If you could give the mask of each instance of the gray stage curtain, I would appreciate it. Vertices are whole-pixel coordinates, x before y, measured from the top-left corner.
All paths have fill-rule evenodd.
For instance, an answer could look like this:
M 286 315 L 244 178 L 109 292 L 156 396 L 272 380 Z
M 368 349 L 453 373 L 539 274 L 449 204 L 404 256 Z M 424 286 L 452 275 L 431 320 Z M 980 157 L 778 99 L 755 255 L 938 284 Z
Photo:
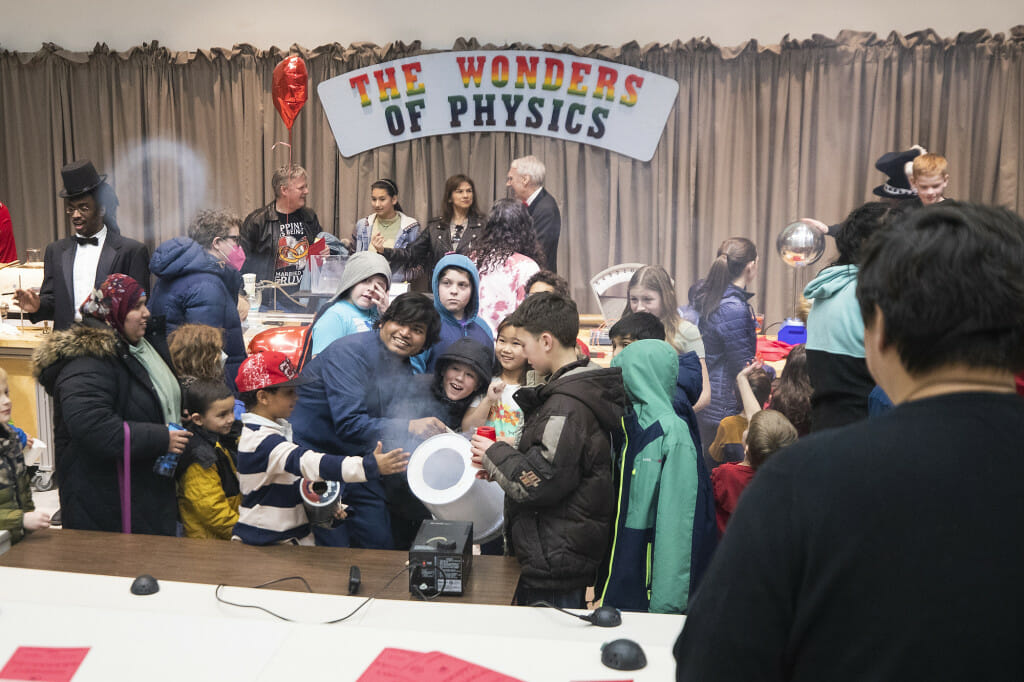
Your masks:
M 110 179 L 122 201 L 118 217 L 124 233 L 153 245 L 183 232 L 197 208 L 222 207 L 243 214 L 269 200 L 271 171 L 288 160 L 288 148 L 271 146 L 288 138 L 270 98 L 272 69 L 289 51 L 305 57 L 310 76 L 310 99 L 294 125 L 294 160 L 311 171 L 311 204 L 328 230 L 345 236 L 369 209 L 369 184 L 380 176 L 396 180 L 405 211 L 423 220 L 439 212 L 444 178 L 460 171 L 474 178 L 483 210 L 503 192 L 509 160 L 531 152 L 547 162 L 547 189 L 557 198 L 564 218 L 559 265 L 583 311 L 598 311 L 587 281 L 608 265 L 630 261 L 663 264 L 676 278 L 679 299 L 709 265 L 721 240 L 732 235 L 748 236 L 758 245 L 762 263 L 753 303 L 772 322 L 791 312 L 794 293 L 823 263 L 794 273 L 775 255 L 774 238 L 788 222 L 808 215 L 832 224 L 871 196 L 871 189 L 885 180 L 872 164 L 882 153 L 918 143 L 950 159 L 950 197 L 1001 204 L 1020 211 L 1024 197 L 1024 25 L 1006 35 L 980 31 L 945 39 L 930 32 L 884 36 L 855 32 L 764 46 L 751 42 L 728 50 L 702 40 L 651 46 L 546 46 L 542 49 L 616 61 L 662 74 L 680 82 L 679 98 L 652 161 L 644 163 L 585 145 L 529 135 L 498 133 L 449 135 L 395 144 L 350 158 L 340 157 L 315 91 L 317 83 L 352 69 L 424 52 L 418 43 L 259 50 L 247 45 L 196 52 L 170 52 L 153 43 L 116 54 L 100 44 L 90 53 L 70 53 L 50 44 L 34 54 L 0 52 L 0 200 L 10 205 L 19 249 L 42 247 L 67 231 L 59 198 L 61 164 L 88 156 Z M 452 49 L 492 49 L 470 40 L 458 40 Z

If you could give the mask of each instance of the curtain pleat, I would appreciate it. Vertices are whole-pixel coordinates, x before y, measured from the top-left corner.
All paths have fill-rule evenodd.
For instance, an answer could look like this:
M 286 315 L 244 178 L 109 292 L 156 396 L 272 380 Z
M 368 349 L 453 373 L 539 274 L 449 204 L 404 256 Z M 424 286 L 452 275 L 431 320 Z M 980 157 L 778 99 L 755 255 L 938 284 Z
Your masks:
M 563 220 L 559 267 L 582 310 L 598 311 L 588 280 L 596 271 L 620 262 L 661 263 L 675 276 L 680 302 L 691 283 L 704 274 L 721 240 L 736 234 L 754 239 L 762 259 L 754 306 L 773 322 L 792 312 L 796 293 L 820 266 L 794 272 L 775 255 L 774 239 L 788 223 L 805 216 L 837 223 L 885 179 L 872 165 L 880 154 L 917 143 L 950 159 L 950 197 L 1022 208 L 1024 201 L 1022 138 L 1024 125 L 1024 25 L 1004 35 L 981 30 L 946 39 L 927 31 L 907 35 L 842 32 L 837 37 L 721 48 L 703 39 L 665 45 L 545 46 L 541 49 L 614 61 L 658 73 L 679 82 L 679 95 L 653 158 L 645 163 L 591 146 L 519 133 L 466 133 L 408 141 L 341 158 L 315 91 L 318 83 L 353 69 L 425 52 L 418 42 L 262 50 L 248 45 L 175 53 L 150 43 L 118 54 L 100 44 L 90 53 L 71 53 L 51 44 L 32 54 L 0 51 L 0 200 L 11 207 L 19 249 L 40 248 L 67 232 L 60 191 L 60 166 L 76 158 L 90 158 L 118 191 L 121 231 L 152 246 L 183 233 L 197 209 L 214 206 L 245 214 L 270 200 L 270 175 L 289 158 L 288 133 L 273 107 L 270 92 L 274 65 L 291 52 L 307 60 L 310 99 L 294 124 L 291 155 L 310 171 L 311 203 L 325 228 L 345 237 L 369 210 L 369 184 L 383 176 L 396 181 L 404 210 L 424 222 L 440 212 L 445 178 L 458 172 L 474 178 L 482 211 L 505 192 L 505 174 L 512 158 L 533 153 L 547 163 L 547 189 L 558 199 Z M 460 38 L 453 50 L 499 48 Z M 529 49 L 516 43 L 499 49 Z

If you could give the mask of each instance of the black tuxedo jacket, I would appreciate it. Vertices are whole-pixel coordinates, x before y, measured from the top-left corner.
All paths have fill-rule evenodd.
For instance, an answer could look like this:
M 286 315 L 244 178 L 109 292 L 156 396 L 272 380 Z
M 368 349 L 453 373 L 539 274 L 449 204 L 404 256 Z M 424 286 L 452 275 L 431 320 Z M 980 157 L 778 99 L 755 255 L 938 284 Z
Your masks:
M 527 207 L 532 217 L 538 240 L 546 261 L 545 268 L 553 272 L 557 272 L 557 254 L 561 223 L 560 213 L 555 200 L 545 189 L 541 188 L 540 192 L 534 201 Z
M 40 306 L 37 312 L 28 317 L 33 321 L 52 320 L 56 330 L 66 329 L 73 323 L 75 311 L 84 301 L 73 301 L 73 270 L 77 244 L 72 236 L 49 244 L 44 254 L 44 278 L 39 292 Z M 122 236 L 109 228 L 100 255 L 93 287 L 98 287 L 110 274 L 119 273 L 128 275 L 135 279 L 148 294 L 150 289 L 149 254 L 147 248 L 142 243 Z

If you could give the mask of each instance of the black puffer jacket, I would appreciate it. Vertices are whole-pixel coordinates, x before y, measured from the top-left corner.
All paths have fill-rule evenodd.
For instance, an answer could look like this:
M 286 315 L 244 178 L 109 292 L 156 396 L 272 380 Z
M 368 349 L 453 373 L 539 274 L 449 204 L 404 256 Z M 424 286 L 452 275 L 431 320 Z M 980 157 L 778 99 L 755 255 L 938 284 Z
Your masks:
M 546 385 L 519 389 L 514 397 L 524 411 L 525 422 L 519 449 L 499 441 L 486 450 L 485 468 L 506 492 L 505 517 L 506 535 L 520 564 L 524 585 L 537 589 L 570 590 L 594 584 L 599 564 L 607 553 L 615 507 L 612 467 L 612 436 L 620 432 L 626 401 L 620 368 L 602 369 L 584 359 L 569 365 L 554 373 Z
M 121 518 L 117 463 L 123 460 L 123 425 L 126 420 L 130 428 L 132 532 L 175 536 L 177 513 L 174 478 L 160 477 L 152 471 L 156 459 L 167 452 L 169 439 L 159 399 L 144 367 L 130 355 L 126 345 L 109 326 L 89 320 L 54 335 L 34 353 L 35 373 L 40 383 L 54 399 L 56 473 L 64 528 L 120 532 Z M 153 325 L 148 339 L 171 367 L 162 336 Z

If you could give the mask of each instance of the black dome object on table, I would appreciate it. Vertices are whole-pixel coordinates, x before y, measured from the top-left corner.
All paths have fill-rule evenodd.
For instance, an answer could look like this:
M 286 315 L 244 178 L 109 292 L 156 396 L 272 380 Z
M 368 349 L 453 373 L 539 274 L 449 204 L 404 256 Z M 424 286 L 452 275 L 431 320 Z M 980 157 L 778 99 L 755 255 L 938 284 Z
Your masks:
M 137 595 L 150 595 L 159 591 L 159 582 L 152 576 L 147 574 L 143 574 L 136 577 L 130 588 L 131 593 Z
M 639 644 L 629 639 L 617 639 L 602 645 L 601 661 L 606 666 L 618 670 L 637 670 L 645 667 L 647 663 L 645 653 Z

